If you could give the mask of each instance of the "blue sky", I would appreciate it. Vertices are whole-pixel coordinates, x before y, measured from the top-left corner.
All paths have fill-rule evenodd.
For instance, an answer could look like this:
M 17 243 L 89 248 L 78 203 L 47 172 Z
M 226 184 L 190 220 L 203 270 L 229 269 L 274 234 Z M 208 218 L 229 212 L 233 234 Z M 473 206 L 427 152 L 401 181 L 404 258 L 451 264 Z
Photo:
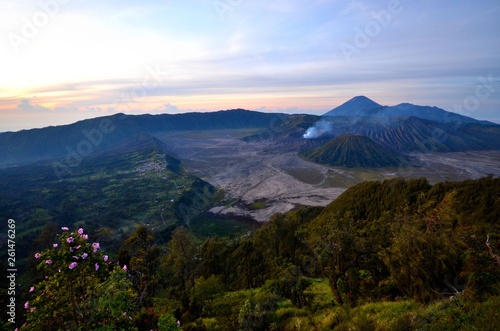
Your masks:
M 200 0 L 124 1 L 42 0 L 32 1 L 0 0 L 0 129 L 4 131 L 70 123 L 81 119 L 117 113 L 171 113 L 241 108 L 265 111 L 322 114 L 357 95 L 366 95 L 378 103 L 392 105 L 404 102 L 436 106 L 476 118 L 500 122 L 500 2 L 496 0 L 473 1 L 359 0 L 348 1 L 334 0 Z

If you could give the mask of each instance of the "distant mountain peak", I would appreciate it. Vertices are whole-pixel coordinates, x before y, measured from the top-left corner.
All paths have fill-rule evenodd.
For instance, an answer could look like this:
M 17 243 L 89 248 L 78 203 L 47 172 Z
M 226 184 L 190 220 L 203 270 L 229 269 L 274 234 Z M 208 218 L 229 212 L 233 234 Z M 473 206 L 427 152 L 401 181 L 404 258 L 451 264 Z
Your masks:
M 405 102 L 394 106 L 383 106 L 364 96 L 357 96 L 323 115 L 326 117 L 340 117 L 363 118 L 374 118 L 391 119 L 411 116 L 440 123 L 451 123 L 458 125 L 469 123 L 490 125 L 494 123 L 484 121 L 480 121 L 470 117 L 447 111 L 443 109 L 433 106 L 421 106 Z
M 352 102 L 368 102 L 372 104 L 374 104 L 380 106 L 379 104 L 367 97 L 362 95 L 358 96 L 356 96 L 352 98 L 348 101 L 345 103 Z
M 383 106 L 379 104 L 365 96 L 356 96 L 346 102 L 323 115 L 324 116 L 355 116 L 362 112 L 364 112 L 383 107 Z
M 344 105 L 349 105 L 358 107 L 362 107 L 366 110 L 382 107 L 383 106 L 379 104 L 367 97 L 362 95 L 358 96 L 356 96 L 352 98 L 339 107 L 340 107 Z

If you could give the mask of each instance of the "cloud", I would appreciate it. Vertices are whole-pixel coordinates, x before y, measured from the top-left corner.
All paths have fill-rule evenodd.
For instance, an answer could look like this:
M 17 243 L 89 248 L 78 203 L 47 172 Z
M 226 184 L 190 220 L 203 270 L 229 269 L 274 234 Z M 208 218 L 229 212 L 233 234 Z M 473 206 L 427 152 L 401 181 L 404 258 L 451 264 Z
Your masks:
M 50 109 L 37 104 L 32 104 L 30 100 L 28 99 L 22 99 L 19 104 L 18 103 L 17 109 L 25 112 L 46 112 L 50 111 Z
M 339 46 L 343 42 L 356 46 L 358 30 L 365 32 L 367 24 L 374 21 L 373 13 L 388 9 L 389 0 L 329 0 L 223 1 L 234 4 L 225 21 L 220 21 L 210 1 L 189 0 L 137 2 L 112 0 L 90 5 L 86 2 L 75 2 L 62 8 L 56 18 L 23 48 L 21 56 L 14 55 L 8 43 L 0 43 L 0 51 L 6 58 L 0 65 L 0 112 L 11 111 L 26 117 L 46 116 L 49 110 L 55 119 L 118 112 L 134 113 L 157 112 L 177 113 L 197 109 L 257 108 L 264 105 L 266 111 L 307 112 L 330 109 L 362 91 L 371 97 L 388 102 L 406 102 L 435 105 L 446 109 L 474 93 L 476 77 L 489 75 L 500 76 L 498 57 L 500 41 L 495 34 L 499 27 L 500 1 L 488 0 L 473 3 L 445 1 L 449 5 L 402 0 L 403 11 L 378 33 L 369 35 L 370 42 L 359 50 L 348 64 Z M 37 1 L 20 2 L 1 0 L 4 10 L 0 15 L 0 30 L 20 33 L 22 17 L 33 18 L 33 10 L 38 10 Z M 495 86 L 496 93 L 473 115 L 498 113 L 500 102 L 500 87 Z
M 176 106 L 169 103 L 167 104 L 165 104 L 164 112 L 171 114 L 173 114 L 182 113 L 183 111 Z

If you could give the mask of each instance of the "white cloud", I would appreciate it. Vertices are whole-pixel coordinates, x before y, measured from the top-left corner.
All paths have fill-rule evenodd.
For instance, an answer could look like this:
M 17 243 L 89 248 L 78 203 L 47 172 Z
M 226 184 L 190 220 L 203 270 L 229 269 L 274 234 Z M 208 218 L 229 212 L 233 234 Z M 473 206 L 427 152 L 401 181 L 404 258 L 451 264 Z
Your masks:
M 28 99 L 22 99 L 19 103 L 17 107 L 18 110 L 26 112 L 46 112 L 50 111 L 50 109 L 37 104 L 32 104 L 30 100 Z
M 163 111 L 166 113 L 171 114 L 175 114 L 184 112 L 176 106 L 169 103 L 167 104 L 165 104 L 164 107 L 165 107 Z

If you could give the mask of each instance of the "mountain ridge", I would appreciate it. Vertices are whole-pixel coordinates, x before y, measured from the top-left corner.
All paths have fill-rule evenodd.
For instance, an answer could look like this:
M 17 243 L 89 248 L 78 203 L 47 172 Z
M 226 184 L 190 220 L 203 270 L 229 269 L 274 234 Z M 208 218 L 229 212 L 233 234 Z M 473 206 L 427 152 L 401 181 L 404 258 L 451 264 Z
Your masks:
M 414 116 L 423 119 L 430 120 L 441 123 L 448 123 L 461 124 L 472 123 L 495 124 L 491 122 L 479 120 L 466 116 L 451 112 L 445 110 L 434 106 L 422 106 L 409 103 L 403 103 L 393 106 L 383 106 L 364 96 L 357 96 L 324 114 L 323 117 L 351 116 L 364 117 L 389 118 L 394 118 L 406 116 Z
M 161 131 L 215 130 L 226 129 L 263 128 L 271 125 L 276 118 L 286 117 L 286 114 L 257 112 L 241 109 L 233 109 L 221 111 L 205 113 L 166 114 L 154 115 L 126 115 L 122 113 L 79 121 L 69 125 L 55 126 L 39 129 L 33 129 L 14 132 L 0 133 L 0 166 L 7 166 L 55 160 L 77 154 L 85 156 L 117 145 L 136 135 L 149 134 Z
M 179 114 L 139 115 L 127 115 L 122 113 L 80 121 L 67 125 L 11 132 L 0 133 L 0 168 L 40 162 L 49 162 L 64 159 L 79 158 L 108 150 L 123 143 L 136 136 L 147 135 L 170 131 L 195 131 L 235 129 L 255 129 L 256 133 L 243 139 L 247 142 L 274 142 L 268 146 L 284 151 L 301 151 L 319 147 L 335 137 L 344 134 L 363 134 L 387 148 L 403 153 L 422 152 L 459 152 L 473 150 L 493 150 L 500 149 L 500 125 L 486 121 L 482 121 L 446 111 L 436 107 L 420 106 L 404 103 L 390 107 L 381 105 L 363 96 L 358 96 L 331 111 L 335 116 L 320 116 L 301 114 L 266 113 L 242 109 L 235 109 L 204 113 L 196 112 Z M 308 134 L 317 131 L 319 135 Z M 320 124 L 317 130 L 311 130 Z

